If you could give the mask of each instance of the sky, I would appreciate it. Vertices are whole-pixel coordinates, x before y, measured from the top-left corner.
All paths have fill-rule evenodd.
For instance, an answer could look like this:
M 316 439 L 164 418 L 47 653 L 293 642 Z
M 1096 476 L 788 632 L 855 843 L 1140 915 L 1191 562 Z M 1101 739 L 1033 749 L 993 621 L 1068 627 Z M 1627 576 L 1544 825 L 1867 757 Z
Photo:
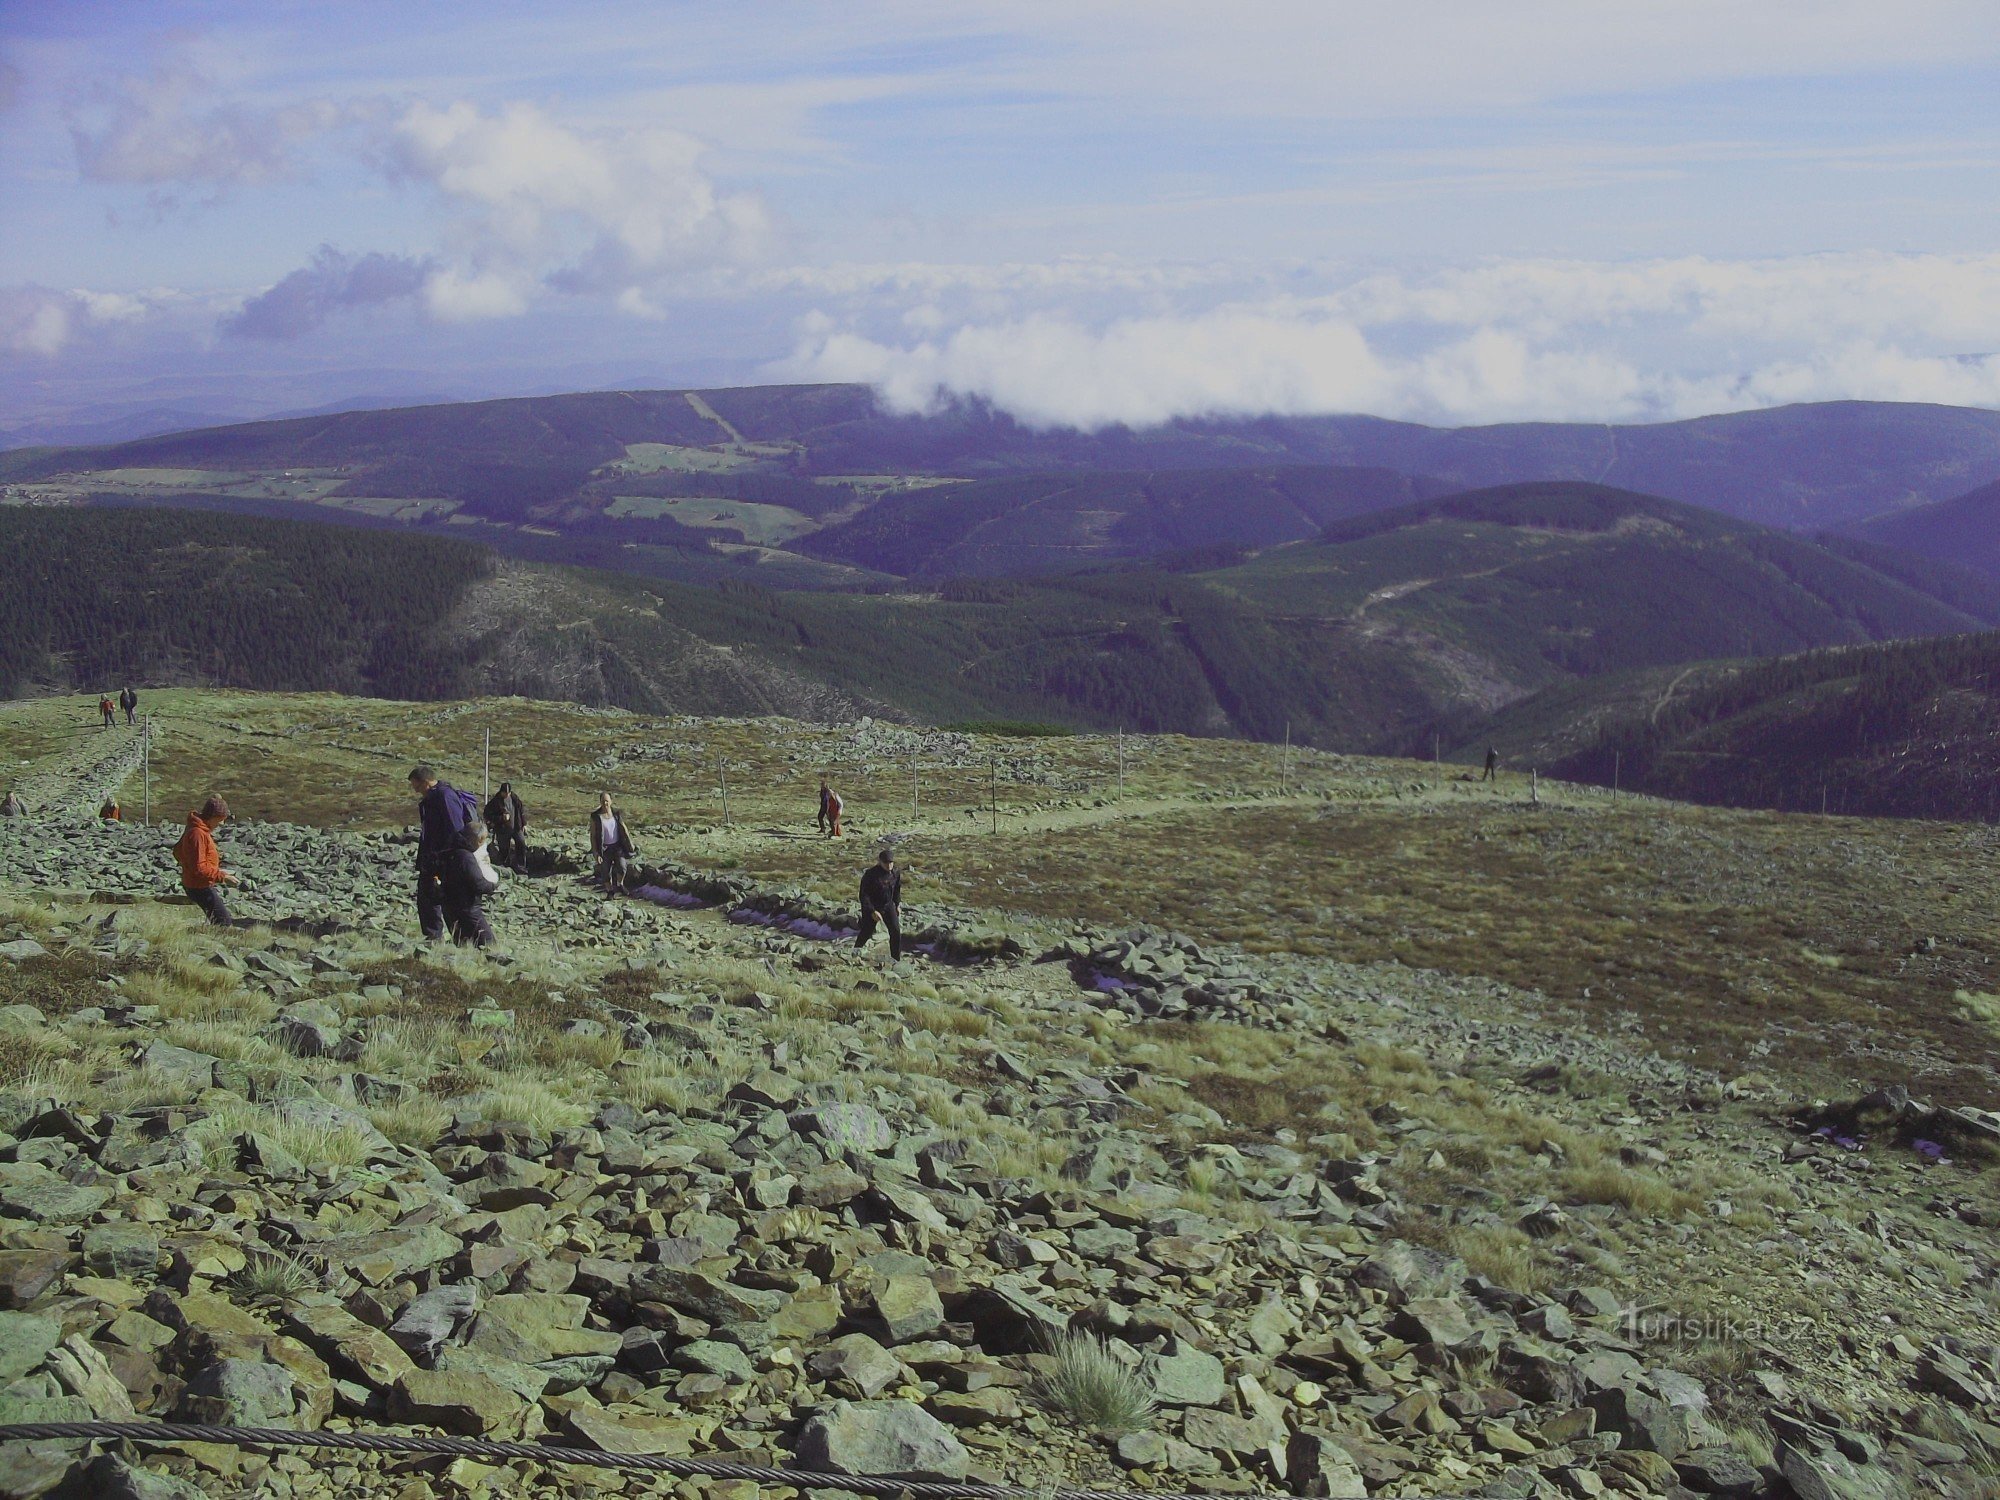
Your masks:
M 1532 419 L 1645 421 L 1811 400 L 1858 398 L 2000 406 L 2000 8 L 1985 0 L 1368 0 L 922 0 L 567 3 L 0 0 L 0 436 L 71 436 L 154 409 L 203 418 L 576 389 L 858 379 L 904 411 L 976 396 L 1039 426 L 1141 425 L 1184 416 L 1361 412 L 1448 425 Z

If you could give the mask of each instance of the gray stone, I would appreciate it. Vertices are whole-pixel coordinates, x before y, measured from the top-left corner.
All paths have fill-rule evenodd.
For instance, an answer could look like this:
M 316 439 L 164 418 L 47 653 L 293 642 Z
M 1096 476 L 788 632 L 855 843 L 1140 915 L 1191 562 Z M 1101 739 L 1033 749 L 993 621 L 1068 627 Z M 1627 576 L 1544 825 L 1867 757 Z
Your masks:
M 404 1307 L 388 1330 L 390 1337 L 414 1358 L 426 1362 L 472 1317 L 480 1302 L 480 1288 L 473 1283 L 453 1283 L 437 1287 L 414 1298 Z
M 1408 1301 L 1391 1322 L 1389 1331 L 1407 1342 L 1419 1344 L 1433 1343 L 1448 1346 L 1460 1344 L 1472 1337 L 1473 1327 L 1465 1310 L 1457 1301 L 1446 1298 L 1420 1297 Z
M 49 1493 L 48 1500 L 204 1500 L 203 1490 L 172 1475 L 137 1467 L 114 1455 L 106 1454 L 74 1469 L 57 1488 Z
M 61 1326 L 55 1319 L 22 1312 L 0 1312 L 0 1382 L 12 1380 L 38 1367 L 63 1337 Z
M 945 1321 L 943 1305 L 935 1286 L 929 1277 L 917 1275 L 889 1276 L 873 1296 L 875 1309 L 886 1329 L 890 1343 L 902 1343 L 927 1337 L 936 1331 Z
M 1810 1452 L 1801 1447 L 1780 1443 L 1777 1464 L 1798 1500 L 1898 1500 L 1905 1492 L 1893 1475 L 1872 1465 L 1858 1464 L 1836 1451 Z
M 1691 1445 L 1691 1417 L 1688 1411 L 1628 1387 L 1611 1387 L 1588 1395 L 1585 1405 L 1597 1414 L 1598 1431 L 1618 1433 L 1623 1448 L 1654 1452 L 1671 1461 Z
M 899 1380 L 905 1371 L 901 1361 L 866 1334 L 853 1333 L 834 1340 L 811 1356 L 807 1366 L 814 1376 L 838 1388 L 837 1393 L 872 1398 Z
M 746 1353 L 735 1345 L 715 1340 L 696 1340 L 674 1350 L 667 1358 L 672 1367 L 691 1372 L 717 1375 L 733 1381 L 748 1382 L 755 1378 L 755 1369 Z
M 1141 1372 L 1152 1387 L 1156 1401 L 1165 1406 L 1215 1406 L 1223 1401 L 1227 1391 L 1224 1367 L 1219 1358 L 1200 1350 L 1182 1346 L 1169 1353 L 1150 1354 L 1142 1361 Z
M 853 1150 L 866 1154 L 887 1150 L 896 1143 L 896 1132 L 879 1111 L 868 1105 L 856 1103 L 835 1103 L 797 1111 L 788 1117 L 791 1128 L 801 1133 L 817 1136 L 830 1152 Z
M 805 1425 L 797 1441 L 795 1456 L 800 1468 L 848 1475 L 877 1474 L 912 1480 L 955 1481 L 966 1478 L 971 1456 L 950 1429 L 913 1403 L 904 1401 L 860 1402 L 841 1401 L 816 1411 Z
M 738 1286 L 720 1278 L 683 1267 L 658 1265 L 642 1268 L 632 1279 L 631 1288 L 634 1300 L 663 1302 L 685 1313 L 721 1325 L 758 1322 L 769 1318 L 785 1305 L 784 1293 Z
M 200 1370 L 189 1383 L 175 1414 L 183 1420 L 214 1425 L 245 1426 L 281 1426 L 289 1424 L 294 1415 L 293 1375 L 281 1366 L 256 1360 L 224 1358 Z
M 1710 1449 L 1686 1453 L 1674 1462 L 1677 1474 L 1685 1487 L 1700 1493 L 1735 1497 L 1755 1495 L 1763 1488 L 1763 1479 L 1760 1471 L 1732 1449 Z
M 84 1263 L 92 1273 L 113 1279 L 136 1280 L 153 1277 L 158 1268 L 160 1245 L 158 1236 L 148 1225 L 126 1222 L 95 1224 L 85 1233 L 82 1244 Z

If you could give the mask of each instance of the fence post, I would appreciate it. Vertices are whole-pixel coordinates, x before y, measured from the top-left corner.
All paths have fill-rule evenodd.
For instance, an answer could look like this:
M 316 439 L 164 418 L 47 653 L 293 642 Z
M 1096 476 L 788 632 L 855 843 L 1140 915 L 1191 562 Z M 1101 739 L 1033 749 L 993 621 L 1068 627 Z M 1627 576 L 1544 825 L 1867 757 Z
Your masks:
M 992 832 L 997 836 L 997 756 L 990 758 L 990 767 L 989 798 L 992 822 Z
M 726 775 L 726 760 L 719 752 L 717 763 L 724 827 L 731 827 L 731 820 Z
M 150 788 L 150 750 L 152 735 L 152 717 L 149 712 L 143 729 L 142 754 L 144 769 L 144 826 L 150 828 L 151 793 Z
M 1618 795 L 1622 757 L 1621 752 L 1614 751 L 1614 776 L 1612 790 L 1612 794 L 1614 798 Z
M 1283 755 L 1281 762 L 1281 795 L 1289 795 L 1289 765 L 1291 742 L 1290 724 L 1288 718 L 1285 722 Z
M 1531 767 L 1530 798 L 1530 806 L 1539 806 L 1538 779 L 1538 772 Z
M 918 813 L 920 803 L 919 780 L 919 754 L 917 749 L 913 748 L 912 753 L 912 811 L 913 817 Z
M 1125 790 L 1125 756 L 1122 729 L 1121 725 L 1118 730 L 1117 745 L 1118 771 L 1118 789 L 1122 797 Z

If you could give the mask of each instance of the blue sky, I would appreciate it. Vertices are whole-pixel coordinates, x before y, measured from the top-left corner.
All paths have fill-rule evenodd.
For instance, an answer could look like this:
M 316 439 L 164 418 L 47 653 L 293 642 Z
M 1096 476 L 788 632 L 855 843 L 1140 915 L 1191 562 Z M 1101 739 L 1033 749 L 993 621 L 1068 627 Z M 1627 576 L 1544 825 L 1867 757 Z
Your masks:
M 106 419 L 152 402 L 232 418 L 341 400 L 466 396 L 610 385 L 866 378 L 902 407 L 976 393 L 1041 423 L 1143 422 L 1202 412 L 1365 410 L 1444 423 L 1543 418 L 1647 419 L 1838 395 L 1999 405 L 2000 7 L 1959 1 L 1455 0 L 1186 3 L 512 4 L 8 3 L 0 14 L 0 433 Z

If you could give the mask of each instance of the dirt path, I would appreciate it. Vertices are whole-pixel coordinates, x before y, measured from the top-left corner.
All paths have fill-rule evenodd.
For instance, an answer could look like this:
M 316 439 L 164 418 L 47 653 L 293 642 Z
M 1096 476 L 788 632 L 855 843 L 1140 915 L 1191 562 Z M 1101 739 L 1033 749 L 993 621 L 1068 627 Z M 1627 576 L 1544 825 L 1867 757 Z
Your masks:
M 1649 717 L 1649 722 L 1656 726 L 1661 712 L 1669 703 L 1684 681 L 1697 670 L 1696 666 L 1690 665 L 1677 674 L 1662 692 L 1652 707 Z

